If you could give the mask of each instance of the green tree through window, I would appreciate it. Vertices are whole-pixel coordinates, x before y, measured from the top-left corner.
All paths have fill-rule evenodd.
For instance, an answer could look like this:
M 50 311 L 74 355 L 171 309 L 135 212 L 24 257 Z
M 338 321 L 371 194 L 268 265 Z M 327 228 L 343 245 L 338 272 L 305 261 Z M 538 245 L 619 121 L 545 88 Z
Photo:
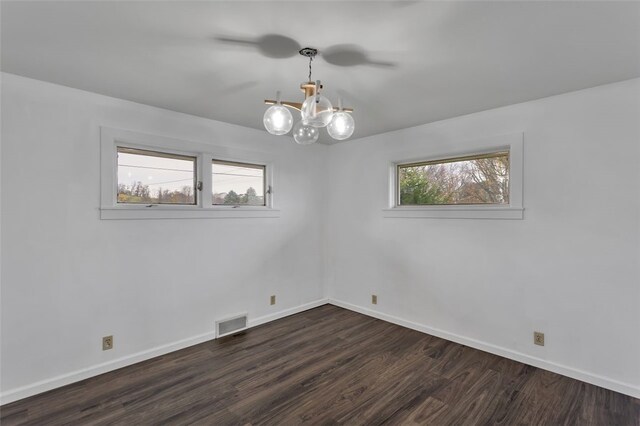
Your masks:
M 453 159 L 398 166 L 398 177 L 399 205 L 436 205 L 459 204 L 509 204 L 509 152 L 500 152 L 489 154 Z

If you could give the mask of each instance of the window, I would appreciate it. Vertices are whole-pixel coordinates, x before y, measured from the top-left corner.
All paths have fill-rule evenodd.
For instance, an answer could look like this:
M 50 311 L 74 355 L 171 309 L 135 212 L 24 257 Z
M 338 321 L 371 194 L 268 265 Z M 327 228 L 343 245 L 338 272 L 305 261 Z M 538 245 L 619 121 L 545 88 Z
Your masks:
M 212 195 L 213 205 L 233 205 L 266 206 L 265 179 L 265 166 L 253 164 L 212 160 Z
M 397 202 L 398 206 L 413 205 L 473 205 L 480 204 L 509 205 L 509 151 L 491 153 L 407 164 L 397 164 L 397 190 L 398 198 Z
M 196 188 L 197 182 L 196 157 L 192 157 L 167 153 L 122 147 L 117 147 L 117 202 L 125 204 L 173 204 L 196 205 Z
M 249 151 L 227 146 L 218 146 L 138 133 L 130 131 L 100 127 L 101 194 L 100 219 L 243 218 L 275 218 L 281 215 L 274 207 L 274 198 L 271 190 L 274 178 L 273 161 L 268 160 L 269 153 Z
M 389 218 L 481 219 L 523 219 L 523 171 L 524 133 L 495 136 L 484 139 L 465 141 L 447 140 L 415 145 L 412 151 L 405 152 L 408 156 L 403 159 L 389 163 L 389 181 L 388 204 L 383 210 L 383 216 Z M 436 147 L 453 147 L 452 151 L 438 151 Z M 433 148 L 432 152 L 424 153 L 429 147 Z

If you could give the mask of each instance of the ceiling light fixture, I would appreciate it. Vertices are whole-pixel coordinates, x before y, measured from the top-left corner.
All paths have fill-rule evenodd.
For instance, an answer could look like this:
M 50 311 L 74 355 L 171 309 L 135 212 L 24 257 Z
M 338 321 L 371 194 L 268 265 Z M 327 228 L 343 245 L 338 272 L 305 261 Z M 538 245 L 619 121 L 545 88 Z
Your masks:
M 329 134 L 333 139 L 342 140 L 349 138 L 353 134 L 355 126 L 353 118 L 350 113 L 354 112 L 352 108 L 343 108 L 341 100 L 338 101 L 338 108 L 334 107 L 328 99 L 319 92 L 324 88 L 320 81 L 312 81 L 312 62 L 318 51 L 314 48 L 307 47 L 298 51 L 301 55 L 309 58 L 309 72 L 308 81 L 303 83 L 299 86 L 305 95 L 305 99 L 303 103 L 284 101 L 280 101 L 280 92 L 277 92 L 276 100 L 264 100 L 265 104 L 271 105 L 264 114 L 263 123 L 267 131 L 274 135 L 285 135 L 293 128 L 293 136 L 296 143 L 306 145 L 314 143 L 318 140 L 321 127 L 326 127 Z M 301 112 L 301 119 L 294 126 L 292 115 L 288 108 L 294 109 Z

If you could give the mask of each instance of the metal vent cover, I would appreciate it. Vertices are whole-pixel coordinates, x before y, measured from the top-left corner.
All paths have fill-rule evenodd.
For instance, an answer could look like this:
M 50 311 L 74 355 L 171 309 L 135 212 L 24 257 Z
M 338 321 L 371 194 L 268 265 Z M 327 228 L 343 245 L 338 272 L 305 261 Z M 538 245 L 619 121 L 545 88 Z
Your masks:
M 216 336 L 221 337 L 235 333 L 246 329 L 248 324 L 247 314 L 241 314 L 232 317 L 221 320 L 216 321 Z

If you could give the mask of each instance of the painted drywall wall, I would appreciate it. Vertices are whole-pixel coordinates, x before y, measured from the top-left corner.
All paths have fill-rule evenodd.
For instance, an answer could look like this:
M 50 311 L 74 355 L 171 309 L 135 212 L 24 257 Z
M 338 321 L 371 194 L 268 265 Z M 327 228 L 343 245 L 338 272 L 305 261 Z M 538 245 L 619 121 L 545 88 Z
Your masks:
M 2 291 L 1 391 L 5 402 L 212 337 L 214 319 L 247 310 L 256 324 L 304 308 L 329 295 L 336 304 L 535 364 L 567 374 L 632 394 L 640 392 L 640 309 L 640 130 L 636 122 L 640 112 L 640 81 L 632 80 L 331 146 L 300 147 L 287 140 L 255 131 L 2 73 L 2 157 L 1 161 Z M 278 158 L 278 203 L 283 215 L 275 219 L 206 219 L 139 221 L 99 221 L 99 125 L 268 153 Z M 388 161 L 459 148 L 467 141 L 525 132 L 525 220 L 384 219 L 382 211 L 387 205 Z M 101 352 L 100 337 L 115 334 L 115 350 Z M 546 332 L 546 347 L 532 345 L 533 329 Z M 278 305 L 268 306 L 268 295 L 278 294 Z M 370 293 L 379 295 L 378 305 L 370 306 Z
M 24 396 L 46 388 L 48 379 L 61 385 L 60 377 L 89 369 L 88 376 L 127 362 L 110 363 L 131 355 L 133 361 L 144 358 L 143 352 L 198 336 L 211 339 L 215 320 L 236 313 L 249 312 L 250 320 L 292 310 L 323 297 L 324 208 L 326 201 L 324 190 L 327 146 L 298 146 L 289 138 L 273 137 L 264 132 L 199 118 L 2 73 L 2 303 L 1 388 L 4 395 Z M 275 159 L 277 204 L 282 216 L 275 219 L 100 220 L 100 125 L 115 128 L 258 152 Z M 113 334 L 115 349 L 102 352 L 101 337 Z M 269 295 L 277 294 L 277 305 L 269 306 Z
M 625 392 L 640 396 L 640 82 L 636 79 L 334 145 L 329 151 L 328 282 L 329 297 L 345 306 L 441 335 L 549 368 Z M 383 209 L 388 206 L 388 168 L 391 161 L 463 149 L 466 141 L 524 132 L 524 220 L 424 219 L 383 218 Z M 546 346 L 533 345 L 533 330 L 545 332 Z M 378 294 L 378 305 L 371 305 L 370 294 Z

